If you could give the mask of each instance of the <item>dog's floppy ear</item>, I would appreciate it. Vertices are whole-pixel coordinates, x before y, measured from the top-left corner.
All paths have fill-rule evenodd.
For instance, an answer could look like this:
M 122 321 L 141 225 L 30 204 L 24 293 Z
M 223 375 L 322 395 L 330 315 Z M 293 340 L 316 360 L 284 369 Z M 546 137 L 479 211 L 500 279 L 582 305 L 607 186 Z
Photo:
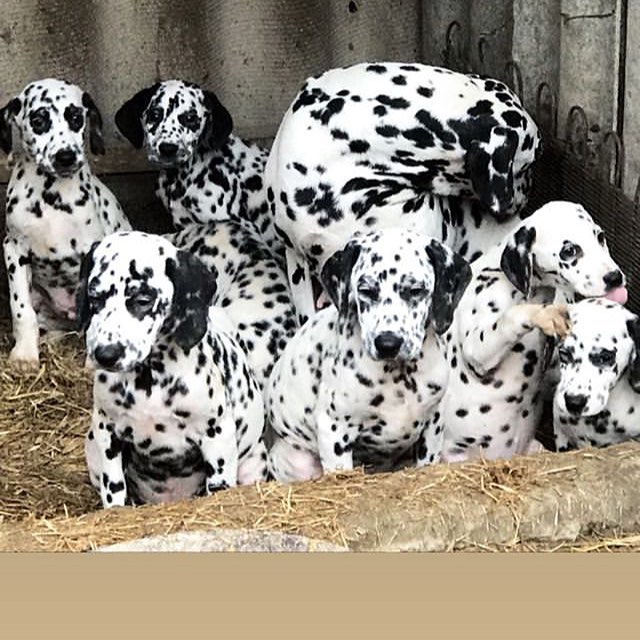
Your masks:
M 349 285 L 351 273 L 360 253 L 361 248 L 357 240 L 351 239 L 343 249 L 336 252 L 329 257 L 324 264 L 321 271 L 321 280 L 324 288 L 327 294 L 341 315 L 346 315 L 348 311 L 349 299 Z
M 474 140 L 466 154 L 465 165 L 467 173 L 470 177 L 474 191 L 478 199 L 491 210 L 496 220 L 505 220 L 508 216 L 508 211 L 512 204 L 514 195 L 513 161 L 518 150 L 518 136 L 514 131 L 505 127 L 496 126 L 492 128 L 488 144 Z
M 233 129 L 233 120 L 231 114 L 218 99 L 216 95 L 211 91 L 203 90 L 204 98 L 204 102 L 207 112 L 207 119 L 204 130 L 201 135 L 201 143 L 206 147 L 213 149 L 219 147 L 227 140 Z
M 536 236 L 535 228 L 525 226 L 521 226 L 509 239 L 502 253 L 500 266 L 503 271 L 511 283 L 523 294 L 528 295 L 530 286 L 533 259 L 531 253 L 531 249 Z
M 115 122 L 118 129 L 131 143 L 136 148 L 141 148 L 144 141 L 144 132 L 142 124 L 142 116 L 160 85 L 159 82 L 140 91 L 122 105 L 115 114 Z
M 174 341 L 186 352 L 196 345 L 204 336 L 207 330 L 209 308 L 217 288 L 214 275 L 197 257 L 190 253 L 178 250 L 175 259 L 169 257 L 166 261 L 166 274 L 173 283 L 174 291 L 170 313 L 164 327 L 173 337 Z
M 640 318 L 636 317 L 628 320 L 627 325 L 628 332 L 634 343 L 634 350 L 630 358 L 627 370 L 630 384 L 634 391 L 640 393 Z
M 8 155 L 12 149 L 12 122 L 14 117 L 20 110 L 22 105 L 19 98 L 12 98 L 0 111 L 0 148 Z
M 98 155 L 104 155 L 105 151 L 102 129 L 103 122 L 101 114 L 90 94 L 84 91 L 82 98 L 83 106 L 87 109 L 89 136 L 89 142 L 91 153 Z
M 449 328 L 453 320 L 453 314 L 472 276 L 471 268 L 464 258 L 441 243 L 432 239 L 426 247 L 426 251 L 435 273 L 435 284 L 432 299 L 430 318 L 436 333 L 442 334 Z
M 76 324 L 79 332 L 84 332 L 89 326 L 91 319 L 91 315 L 88 292 L 88 283 L 89 277 L 94 265 L 94 254 L 99 242 L 94 242 L 89 250 L 83 258 L 80 266 L 79 283 L 76 294 Z

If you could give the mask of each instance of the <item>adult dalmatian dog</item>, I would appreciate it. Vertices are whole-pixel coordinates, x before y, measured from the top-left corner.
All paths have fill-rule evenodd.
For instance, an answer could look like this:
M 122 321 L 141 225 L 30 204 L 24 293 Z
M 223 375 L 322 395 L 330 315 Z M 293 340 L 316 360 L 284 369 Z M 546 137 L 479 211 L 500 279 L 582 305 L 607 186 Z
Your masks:
M 92 249 L 83 263 L 83 283 L 79 293 L 79 320 L 86 333 L 87 352 L 95 364 L 92 423 L 86 439 L 86 455 L 91 481 L 99 491 L 105 508 L 131 503 L 173 501 L 267 478 L 267 451 L 263 440 L 264 406 L 259 388 L 249 369 L 243 350 L 232 337 L 233 326 L 223 310 L 211 305 L 216 283 L 208 269 L 193 255 L 177 249 L 164 238 L 139 232 L 121 232 L 109 235 Z
M 294 334 L 297 327 L 296 317 L 285 272 L 275 258 L 250 234 L 246 233 L 236 220 L 218 221 L 204 230 L 197 227 L 189 227 L 165 237 L 178 247 L 198 257 L 211 270 L 217 286 L 212 303 L 224 309 L 235 327 L 234 335 L 245 353 L 251 370 L 262 390 L 275 363 L 283 351 L 287 342 Z
M 330 471 L 353 468 L 354 462 L 368 464 L 378 470 L 393 467 L 395 462 L 417 444 L 417 464 L 426 464 L 424 441 L 426 429 L 445 390 L 449 374 L 444 345 L 440 338 L 450 325 L 455 307 L 472 275 L 467 261 L 434 239 L 402 229 L 386 229 L 357 236 L 325 263 L 322 272 L 323 283 L 333 303 L 309 319 L 292 339 L 271 374 L 265 394 L 268 418 L 276 438 L 270 451 L 271 472 L 282 483 L 313 478 Z
M 542 408 L 542 384 L 545 371 L 547 336 L 566 336 L 571 328 L 566 304 L 554 304 L 556 296 L 571 302 L 577 294 L 583 297 L 607 297 L 624 302 L 626 298 L 625 277 L 608 252 L 604 233 L 581 205 L 555 200 L 538 209 L 500 243 L 472 264 L 473 277 L 461 300 L 446 338 L 448 345 L 447 354 L 451 373 L 448 387 L 440 406 L 438 417 L 427 431 L 428 461 L 456 462 L 480 457 L 497 458 L 534 452 L 542 447 L 534 438 Z
M 363 63 L 344 68 L 333 69 L 307 80 L 282 119 L 265 168 L 268 201 L 278 229 L 286 246 L 287 268 L 297 310 L 302 320 L 315 312 L 312 276 L 318 277 L 323 263 L 355 233 L 390 226 L 410 227 L 446 242 L 447 197 L 474 198 L 484 207 L 483 216 L 501 222 L 522 211 L 531 184 L 531 167 L 539 151 L 538 128 L 512 91 L 502 81 L 419 64 L 385 63 Z
M 14 126 L 20 136 L 20 147 L 12 153 L 13 165 L 7 191 L 6 208 L 6 234 L 3 245 L 8 282 L 13 333 L 15 343 L 8 358 L 21 368 L 32 368 L 39 363 L 39 328 L 52 330 L 72 328 L 75 317 L 75 298 L 81 262 L 91 245 L 113 231 L 130 229 L 130 225 L 114 195 L 92 172 L 85 153 L 84 134 L 88 129 L 89 145 L 93 154 L 104 154 L 101 115 L 90 95 L 78 87 L 62 80 L 47 78 L 29 84 L 0 110 L 0 145 L 6 154 L 12 152 L 12 135 Z
M 637 417 L 640 412 L 640 323 L 638 317 L 617 302 L 597 298 L 584 300 L 569 306 L 570 331 L 560 342 L 557 349 L 559 381 L 554 394 L 553 415 L 556 450 L 561 451 L 589 446 L 600 447 L 640 438 L 640 425 Z
M 233 118 L 214 93 L 191 83 L 178 80 L 168 80 L 140 90 L 120 107 L 115 116 L 116 126 L 135 148 L 145 148 L 149 160 L 161 167 L 157 189 L 157 194 L 171 215 L 177 230 L 193 226 L 203 227 L 217 221 L 232 220 L 238 223 L 258 240 L 266 245 L 273 254 L 283 260 L 284 249 L 276 234 L 273 220 L 268 208 L 263 181 L 263 173 L 268 151 L 255 144 L 250 144 L 233 134 Z

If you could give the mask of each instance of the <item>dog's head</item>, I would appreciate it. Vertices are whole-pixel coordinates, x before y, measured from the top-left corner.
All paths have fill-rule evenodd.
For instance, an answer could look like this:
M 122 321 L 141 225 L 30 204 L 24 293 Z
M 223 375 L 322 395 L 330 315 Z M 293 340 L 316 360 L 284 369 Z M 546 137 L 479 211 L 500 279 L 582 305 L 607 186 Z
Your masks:
M 559 289 L 571 299 L 577 294 L 583 297 L 595 297 L 608 296 L 619 302 L 626 302 L 625 276 L 610 254 L 605 239 L 605 234 L 581 205 L 563 201 L 554 201 L 543 206 L 526 219 L 517 229 L 508 236 L 501 257 L 501 267 L 507 277 L 518 290 L 527 295 L 532 287 L 532 282 L 540 286 L 548 286 Z
M 0 145 L 7 154 L 12 150 L 12 125 L 16 126 L 25 153 L 48 174 L 59 177 L 71 176 L 87 162 L 84 147 L 84 133 L 88 128 L 91 151 L 96 154 L 104 154 L 101 114 L 90 95 L 78 87 L 65 81 L 50 78 L 34 82 L 26 86 L 21 93 L 0 110 Z
M 572 326 L 571 331 L 558 346 L 558 356 L 560 371 L 560 378 L 555 395 L 555 409 L 560 415 L 576 417 L 597 415 L 607 406 L 610 391 L 626 371 L 633 388 L 640 390 L 640 364 L 638 360 L 640 331 L 638 317 L 617 303 L 602 299 L 589 299 L 570 305 L 569 310 Z
M 187 352 L 201 341 L 207 331 L 209 307 L 216 289 L 214 277 L 197 258 L 186 252 L 178 250 L 167 240 L 159 236 L 134 231 L 113 233 L 95 245 L 83 259 L 77 305 L 80 328 L 86 332 L 86 342 L 88 354 L 99 368 L 115 371 L 127 371 L 146 359 L 162 335 L 179 348 Z
M 151 161 L 166 167 L 178 166 L 189 161 L 197 147 L 216 148 L 225 142 L 233 129 L 233 122 L 230 114 L 213 93 L 202 89 L 198 85 L 176 80 L 170 80 L 142 89 L 126 102 L 116 113 L 115 120 L 118 129 L 137 149 L 144 146 Z
M 373 360 L 411 360 L 418 357 L 422 349 L 429 319 L 437 333 L 443 333 L 450 326 L 454 311 L 471 277 L 471 269 L 464 259 L 434 239 L 403 229 L 386 229 L 355 237 L 326 261 L 322 269 L 322 281 L 327 293 L 343 318 L 355 315 L 365 348 Z

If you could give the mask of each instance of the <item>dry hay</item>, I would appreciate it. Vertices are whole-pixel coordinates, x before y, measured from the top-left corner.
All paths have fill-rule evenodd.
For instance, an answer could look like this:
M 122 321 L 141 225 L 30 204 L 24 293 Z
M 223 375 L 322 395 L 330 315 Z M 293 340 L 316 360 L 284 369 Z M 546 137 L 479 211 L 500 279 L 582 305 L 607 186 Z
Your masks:
M 632 480 L 640 476 L 640 444 L 627 444 L 605 450 L 588 450 L 567 454 L 548 454 L 505 461 L 436 466 L 421 470 L 409 469 L 391 474 L 367 475 L 359 471 L 328 475 L 316 481 L 285 486 L 273 482 L 223 491 L 211 497 L 168 505 L 100 510 L 98 497 L 88 482 L 83 449 L 90 408 L 90 378 L 83 368 L 83 356 L 79 340 L 73 337 L 42 347 L 42 368 L 36 373 L 18 375 L 7 365 L 9 338 L 0 338 L 0 551 L 81 551 L 146 536 L 214 528 L 270 530 L 320 539 L 361 550 L 602 551 L 640 549 L 640 485 Z
M 84 437 L 89 423 L 91 396 L 90 376 L 84 369 L 80 342 L 77 336 L 68 336 L 50 343 L 43 343 L 41 351 L 41 366 L 37 372 L 21 373 L 14 370 L 7 361 L 11 340 L 4 325 L 0 339 L 0 523 L 18 520 L 27 516 L 50 517 L 61 514 L 78 515 L 98 506 L 95 492 L 89 485 L 84 458 Z

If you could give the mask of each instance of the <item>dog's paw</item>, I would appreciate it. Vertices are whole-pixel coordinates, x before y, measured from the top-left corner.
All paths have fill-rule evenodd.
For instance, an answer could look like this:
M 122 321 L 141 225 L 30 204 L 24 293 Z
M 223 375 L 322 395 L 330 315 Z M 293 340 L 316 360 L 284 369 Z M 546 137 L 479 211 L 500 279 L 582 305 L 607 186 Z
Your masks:
M 525 451 L 525 455 L 532 455 L 543 452 L 546 450 L 544 446 L 537 439 L 533 439 L 528 445 Z
M 539 309 L 533 311 L 531 318 L 532 324 L 540 329 L 547 335 L 562 338 L 566 337 L 569 333 L 571 329 L 571 322 L 569 316 L 567 304 L 551 304 L 549 305 L 541 305 Z
M 37 349 L 34 354 L 31 350 L 16 349 L 14 346 L 9 355 L 9 362 L 12 368 L 21 372 L 32 372 L 38 370 L 40 364 Z

